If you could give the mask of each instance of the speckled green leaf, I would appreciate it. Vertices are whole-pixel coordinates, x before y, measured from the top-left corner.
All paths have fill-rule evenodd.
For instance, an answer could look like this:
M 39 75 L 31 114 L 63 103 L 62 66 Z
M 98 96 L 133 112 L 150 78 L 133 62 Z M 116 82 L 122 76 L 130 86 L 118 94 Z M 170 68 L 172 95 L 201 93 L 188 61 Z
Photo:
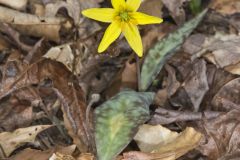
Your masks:
M 180 28 L 174 32 L 169 35 L 169 36 L 158 42 L 157 42 L 155 46 L 151 49 L 150 50 L 145 59 L 142 68 L 140 86 L 140 90 L 145 91 L 152 83 L 155 78 L 162 68 L 166 60 L 174 54 L 176 49 L 180 47 L 186 37 L 189 36 L 192 31 L 196 28 L 199 23 L 203 18 L 207 11 L 208 10 L 205 10 L 202 12 L 197 16 L 193 19 L 188 22 L 187 22 Z
M 154 97 L 154 93 L 148 92 L 123 91 L 117 95 L 100 106 L 95 110 L 95 121 L 96 119 L 95 128 L 95 135 L 97 150 L 98 160 L 113 160 L 124 148 L 131 141 L 133 137 L 136 133 L 139 125 L 143 124 L 147 120 L 149 119 L 149 106 L 152 102 Z

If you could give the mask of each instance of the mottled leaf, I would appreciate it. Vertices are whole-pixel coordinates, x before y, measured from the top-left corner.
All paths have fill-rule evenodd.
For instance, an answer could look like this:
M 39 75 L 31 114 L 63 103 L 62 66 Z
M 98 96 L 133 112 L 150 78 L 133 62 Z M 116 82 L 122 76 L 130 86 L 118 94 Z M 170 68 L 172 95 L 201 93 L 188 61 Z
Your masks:
M 160 41 L 151 49 L 146 57 L 142 67 L 141 78 L 140 85 L 140 89 L 143 91 L 147 89 L 155 78 L 162 68 L 167 58 L 168 58 L 174 54 L 176 49 L 184 42 L 185 37 L 189 36 L 189 35 L 197 26 L 207 12 L 207 10 L 205 10 L 201 13 L 195 18 L 186 23 L 179 29 L 164 39 Z
M 149 117 L 149 106 L 152 102 L 154 97 L 154 93 L 148 92 L 142 92 L 138 93 L 134 91 L 123 91 L 108 101 L 103 104 L 95 110 L 96 122 L 96 132 L 95 134 L 98 157 L 99 160 L 110 160 L 114 159 L 131 140 L 137 131 L 138 126 L 144 123 Z

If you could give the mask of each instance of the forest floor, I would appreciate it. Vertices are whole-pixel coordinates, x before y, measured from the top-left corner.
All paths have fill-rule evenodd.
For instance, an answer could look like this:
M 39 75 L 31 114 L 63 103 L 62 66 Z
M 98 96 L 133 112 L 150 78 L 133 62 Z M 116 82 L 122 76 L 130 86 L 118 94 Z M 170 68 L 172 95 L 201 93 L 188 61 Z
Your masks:
M 124 0 L 22 0 L 14 1 L 0 0 L 0 160 L 112 160 L 222 160 L 240 160 L 240 33 L 240 0 L 143 0 L 138 11 L 153 16 L 164 19 L 161 24 L 138 25 L 143 47 L 143 56 L 138 57 L 141 47 L 139 36 L 128 36 L 127 31 L 132 32 L 134 28 L 125 31 L 126 25 L 115 29 L 108 38 L 112 39 L 120 28 L 124 32 L 102 53 L 98 53 L 98 47 L 109 24 L 93 20 L 83 15 L 82 11 L 92 8 L 116 8 L 116 4 L 121 3 L 126 4 Z M 140 4 L 140 0 L 126 0 L 131 5 Z M 129 25 L 128 17 L 118 14 Z M 100 19 L 106 20 L 109 15 L 104 16 L 99 15 Z M 127 13 L 132 18 L 128 9 Z

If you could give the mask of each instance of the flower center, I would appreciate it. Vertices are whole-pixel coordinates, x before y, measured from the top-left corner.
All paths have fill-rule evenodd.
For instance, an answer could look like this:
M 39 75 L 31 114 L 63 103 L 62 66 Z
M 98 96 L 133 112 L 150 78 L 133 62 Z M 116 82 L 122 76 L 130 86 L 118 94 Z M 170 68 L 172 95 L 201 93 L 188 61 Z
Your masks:
M 119 11 L 119 16 L 121 19 L 121 21 L 125 21 L 125 22 L 129 21 L 131 17 L 130 17 L 128 12 L 126 11 L 121 11 L 120 13 Z

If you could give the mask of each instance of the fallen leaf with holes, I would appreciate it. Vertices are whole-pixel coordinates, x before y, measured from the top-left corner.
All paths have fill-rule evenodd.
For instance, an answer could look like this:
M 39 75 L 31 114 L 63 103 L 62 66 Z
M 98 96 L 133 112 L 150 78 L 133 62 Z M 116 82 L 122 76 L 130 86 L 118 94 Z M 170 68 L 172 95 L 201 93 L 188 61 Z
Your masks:
M 44 130 L 49 128 L 53 125 L 41 125 L 37 126 L 34 126 L 26 128 L 22 128 L 18 129 L 13 132 L 4 132 L 0 133 L 0 141 L 1 149 L 2 147 L 4 153 L 7 157 L 16 149 L 22 145 L 28 143 L 32 142 L 33 143 L 37 135 Z
M 165 128 L 160 125 L 153 126 L 149 125 L 144 125 L 140 127 L 140 128 L 134 139 L 137 143 L 143 153 L 139 152 L 134 152 L 124 153 L 124 160 L 129 160 L 132 158 L 139 159 L 149 159 L 170 160 L 174 160 L 180 157 L 198 146 L 200 141 L 202 137 L 202 134 L 196 131 L 192 128 L 188 127 L 182 132 L 181 133 L 173 132 Z M 147 158 L 142 158 L 140 157 L 145 157 Z

